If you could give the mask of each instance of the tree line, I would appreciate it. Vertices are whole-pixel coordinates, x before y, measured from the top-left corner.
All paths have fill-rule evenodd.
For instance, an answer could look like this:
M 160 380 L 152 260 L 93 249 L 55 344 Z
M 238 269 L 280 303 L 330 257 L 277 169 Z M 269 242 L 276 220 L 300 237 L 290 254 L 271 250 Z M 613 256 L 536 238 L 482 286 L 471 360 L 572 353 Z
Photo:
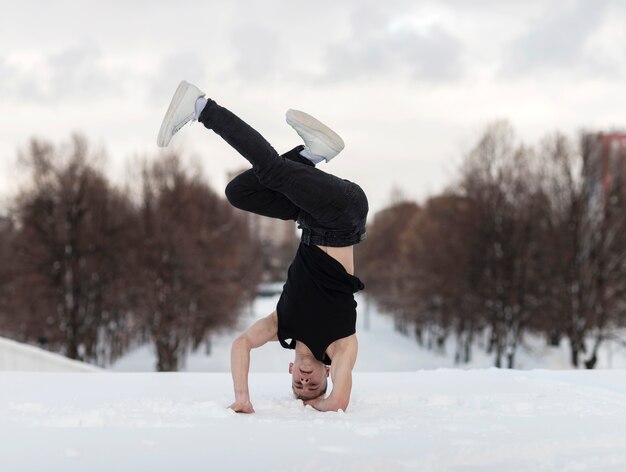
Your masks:
M 626 157 L 622 149 L 608 162 L 604 175 L 596 176 L 598 155 L 597 135 L 586 134 L 577 142 L 558 133 L 547 136 L 535 147 L 519 144 L 509 123 L 497 122 L 489 127 L 463 161 L 457 180 L 440 194 L 432 196 L 422 205 L 409 201 L 399 201 L 376 214 L 368 230 L 368 238 L 357 253 L 359 272 L 367 282 L 367 293 L 382 309 L 392 314 L 400 331 L 413 330 L 418 342 L 440 349 L 451 336 L 456 340 L 455 362 L 470 362 L 474 346 L 480 345 L 493 356 L 495 366 L 515 367 L 515 356 L 527 332 L 543 336 L 548 344 L 556 346 L 564 340 L 569 344 L 571 366 L 595 368 L 601 343 L 616 338 L 618 329 L 626 325 Z
M 100 153 L 91 149 L 86 139 L 76 134 L 67 144 L 56 147 L 47 142 L 34 139 L 19 157 L 28 170 L 29 177 L 11 203 L 8 215 L 0 221 L 0 334 L 25 342 L 36 343 L 74 359 L 107 366 L 134 346 L 151 342 L 157 355 L 157 371 L 171 371 L 180 368 L 189 349 L 209 342 L 210 335 L 215 329 L 234 325 L 241 310 L 252 300 L 260 276 L 259 245 L 250 233 L 243 217 L 205 183 L 199 174 L 186 170 L 177 154 L 165 154 L 144 160 L 139 179 L 122 189 L 112 185 L 97 164 L 101 159 Z

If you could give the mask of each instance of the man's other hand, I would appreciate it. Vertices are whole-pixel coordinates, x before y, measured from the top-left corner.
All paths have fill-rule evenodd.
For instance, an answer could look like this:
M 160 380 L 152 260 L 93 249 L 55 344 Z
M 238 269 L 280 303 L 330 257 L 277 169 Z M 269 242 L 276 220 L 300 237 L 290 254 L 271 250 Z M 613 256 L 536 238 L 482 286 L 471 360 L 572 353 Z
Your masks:
M 251 402 L 248 400 L 244 400 L 246 401 L 236 401 L 228 407 L 237 413 L 254 413 L 255 411 L 253 407 Z

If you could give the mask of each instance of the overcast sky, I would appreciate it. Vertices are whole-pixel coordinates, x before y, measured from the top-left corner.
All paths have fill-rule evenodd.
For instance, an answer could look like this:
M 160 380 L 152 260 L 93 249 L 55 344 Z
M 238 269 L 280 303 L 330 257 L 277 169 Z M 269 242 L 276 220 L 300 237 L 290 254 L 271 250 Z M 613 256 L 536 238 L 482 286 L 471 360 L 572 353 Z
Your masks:
M 626 125 L 626 1 L 621 1 L 395 0 L 239 1 L 0 1 L 0 198 L 11 194 L 19 180 L 15 157 L 33 135 L 59 144 L 77 130 L 108 151 L 107 173 L 117 182 L 124 182 L 128 160 L 137 155 L 155 155 L 158 127 L 174 89 L 182 78 L 195 83 L 210 96 L 256 127 L 281 153 L 299 144 L 299 138 L 283 119 L 287 108 L 301 109 L 318 117 L 341 134 L 347 145 L 343 153 L 322 169 L 358 183 L 367 191 L 373 212 L 388 204 L 393 186 L 419 201 L 451 182 L 462 156 L 470 149 L 486 125 L 496 119 L 508 117 L 520 137 L 531 144 L 556 128 L 572 135 L 580 129 L 623 129 Z M 173 141 L 192 161 L 202 162 L 205 174 L 215 188 L 223 192 L 226 172 L 243 167 L 246 162 L 217 137 L 197 123 L 179 133 Z

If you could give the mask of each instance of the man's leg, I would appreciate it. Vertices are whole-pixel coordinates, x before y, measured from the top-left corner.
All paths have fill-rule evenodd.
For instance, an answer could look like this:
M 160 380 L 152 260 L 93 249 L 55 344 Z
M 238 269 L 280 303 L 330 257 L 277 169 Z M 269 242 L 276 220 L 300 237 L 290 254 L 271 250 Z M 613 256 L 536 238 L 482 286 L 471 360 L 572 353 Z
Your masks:
M 249 169 L 233 178 L 226 187 L 225 192 L 227 198 L 232 205 L 240 209 L 265 216 L 285 220 L 296 220 L 301 209 L 281 193 L 266 187 L 261 183 L 252 169 Z M 281 156 L 299 163 L 302 165 L 314 165 L 311 163 L 307 163 L 305 158 L 299 155 L 299 153 L 303 146 L 299 146 Z
M 197 120 L 221 137 L 252 164 L 252 170 L 262 186 L 281 194 L 299 208 L 310 214 L 319 223 L 331 227 L 342 226 L 341 215 L 345 205 L 350 205 L 346 196 L 355 189 L 352 183 L 321 171 L 312 166 L 303 165 L 278 155 L 274 149 L 259 133 L 230 111 L 209 99 Z

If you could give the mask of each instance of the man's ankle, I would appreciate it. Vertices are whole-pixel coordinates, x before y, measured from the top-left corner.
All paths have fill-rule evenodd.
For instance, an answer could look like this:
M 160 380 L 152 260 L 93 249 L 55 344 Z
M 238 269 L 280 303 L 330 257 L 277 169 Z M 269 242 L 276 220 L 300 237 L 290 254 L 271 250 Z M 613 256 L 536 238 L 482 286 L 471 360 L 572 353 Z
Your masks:
M 299 154 L 309 160 L 314 164 L 316 165 L 320 163 L 325 161 L 325 158 L 321 156 L 311 153 L 309 149 L 307 147 L 303 147 L 305 148 L 301 150 Z
M 196 100 L 195 107 L 195 119 L 197 122 L 199 118 L 207 103 L 207 100 L 203 95 Z

